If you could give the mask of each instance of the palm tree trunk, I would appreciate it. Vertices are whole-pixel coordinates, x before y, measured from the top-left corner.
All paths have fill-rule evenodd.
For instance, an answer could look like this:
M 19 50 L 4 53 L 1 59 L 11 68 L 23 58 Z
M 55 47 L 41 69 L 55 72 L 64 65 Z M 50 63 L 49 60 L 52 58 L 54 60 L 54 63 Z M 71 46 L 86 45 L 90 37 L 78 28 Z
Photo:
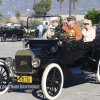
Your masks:
M 37 0 L 34 0 L 34 6 L 36 2 L 36 1 Z
M 72 0 L 69 0 L 69 16 L 71 16 L 72 10 Z
M 62 7 L 62 2 L 60 2 L 60 13 L 61 15 Z
M 75 15 L 76 9 L 75 5 L 75 1 L 73 1 L 73 5 L 74 17 Z

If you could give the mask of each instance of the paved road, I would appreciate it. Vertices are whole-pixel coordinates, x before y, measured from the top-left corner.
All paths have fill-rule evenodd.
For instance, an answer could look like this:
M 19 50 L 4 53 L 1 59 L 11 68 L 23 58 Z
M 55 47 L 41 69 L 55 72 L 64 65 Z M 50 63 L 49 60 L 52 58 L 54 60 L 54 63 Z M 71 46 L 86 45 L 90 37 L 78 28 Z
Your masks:
M 91 75 L 85 75 L 77 76 L 73 79 L 67 78 L 65 78 L 64 86 L 62 91 L 61 94 L 57 100 L 100 100 L 100 85 L 96 83 L 95 75 L 93 74 L 89 74 Z M 33 86 L 33 90 L 28 90 L 30 91 L 26 90 L 26 89 L 23 84 L 20 84 L 14 83 L 9 86 L 11 87 L 8 92 L 2 95 L 0 95 L 0 100 L 43 100 L 43 96 L 41 91 L 40 89 L 40 85 L 36 84 L 30 85 Z M 0 57 L 7 57 L 9 56 L 14 57 L 14 53 L 15 54 L 17 50 L 22 49 L 23 49 L 22 44 L 22 42 L 21 41 L 17 42 L 13 42 L 7 41 L 9 42 L 0 42 Z M 21 89 L 18 88 L 20 87 Z M 14 86 L 16 87 L 13 87 Z

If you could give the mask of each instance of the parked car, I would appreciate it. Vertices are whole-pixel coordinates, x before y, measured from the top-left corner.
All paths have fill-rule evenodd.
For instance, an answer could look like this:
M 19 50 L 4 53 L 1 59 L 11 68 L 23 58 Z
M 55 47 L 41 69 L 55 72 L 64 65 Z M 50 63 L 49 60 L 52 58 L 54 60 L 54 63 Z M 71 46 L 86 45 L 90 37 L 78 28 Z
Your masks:
M 52 100 L 57 98 L 60 94 L 62 90 L 64 81 L 64 77 L 74 78 L 74 74 L 71 72 L 70 68 L 78 66 L 83 66 L 79 69 L 83 70 L 85 67 L 85 70 L 93 72 L 96 74 L 96 77 L 98 81 L 99 84 L 100 82 L 100 38 L 98 38 L 100 34 L 97 34 L 97 35 L 94 41 L 90 42 L 77 41 L 73 41 L 69 43 L 63 40 L 62 37 L 60 39 L 60 35 L 58 40 L 39 40 L 29 39 L 24 41 L 23 46 L 25 47 L 29 46 L 29 49 L 22 50 L 18 50 L 15 55 L 15 58 L 13 58 L 9 57 L 4 60 L 0 61 L 0 82 L 1 86 L 6 85 L 2 90 L 0 87 L 0 94 L 2 94 L 6 92 L 9 88 L 9 83 L 11 82 L 28 83 L 32 84 L 36 78 L 37 80 L 41 82 L 41 86 L 43 94 L 47 99 Z M 14 77 L 13 73 L 16 74 L 16 77 Z
M 21 40 L 23 37 L 23 33 L 24 35 L 25 31 L 19 27 L 15 27 L 14 29 L 7 28 L 3 28 L 5 29 L 1 31 L 2 35 L 1 36 L 1 40 L 2 42 L 6 41 L 6 40 L 11 38 L 13 42 L 14 41 Z

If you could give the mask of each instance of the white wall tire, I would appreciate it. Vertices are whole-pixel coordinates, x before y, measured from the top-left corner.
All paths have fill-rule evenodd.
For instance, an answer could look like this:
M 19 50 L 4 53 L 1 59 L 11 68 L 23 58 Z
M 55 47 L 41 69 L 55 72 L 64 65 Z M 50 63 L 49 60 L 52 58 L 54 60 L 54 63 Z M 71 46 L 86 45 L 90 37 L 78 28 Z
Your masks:
M 99 84 L 100 82 L 100 59 L 98 65 L 98 66 L 96 74 L 96 77 Z
M 44 71 L 42 78 L 42 83 L 41 81 L 42 85 L 41 83 L 42 87 L 42 91 L 45 97 L 50 100 L 54 100 L 54 99 L 58 98 L 58 97 L 60 94 L 62 90 L 64 81 L 63 74 L 62 70 L 59 65 L 55 63 L 52 63 L 48 65 Z M 52 87 L 49 86 L 53 85 L 52 86 Z M 52 76 L 51 74 L 52 71 Z M 53 93 L 49 93 L 52 92 L 53 92 Z M 54 93 L 55 95 L 52 94 Z
M 0 94 L 3 94 L 8 91 L 9 87 L 9 72 L 6 67 L 5 67 L 2 65 L 0 65 Z
M 9 86 L 9 83 L 3 91 L 0 91 L 0 95 L 6 93 L 8 91 L 10 84 Z

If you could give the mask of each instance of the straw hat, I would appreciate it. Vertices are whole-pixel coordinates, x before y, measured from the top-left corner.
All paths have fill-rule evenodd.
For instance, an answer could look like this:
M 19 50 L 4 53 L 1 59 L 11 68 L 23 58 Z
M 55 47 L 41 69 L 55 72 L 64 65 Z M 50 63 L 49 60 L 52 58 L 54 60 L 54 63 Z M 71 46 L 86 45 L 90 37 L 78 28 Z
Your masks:
M 92 25 L 92 21 L 87 19 L 84 19 L 84 23 L 88 23 L 88 24 Z

